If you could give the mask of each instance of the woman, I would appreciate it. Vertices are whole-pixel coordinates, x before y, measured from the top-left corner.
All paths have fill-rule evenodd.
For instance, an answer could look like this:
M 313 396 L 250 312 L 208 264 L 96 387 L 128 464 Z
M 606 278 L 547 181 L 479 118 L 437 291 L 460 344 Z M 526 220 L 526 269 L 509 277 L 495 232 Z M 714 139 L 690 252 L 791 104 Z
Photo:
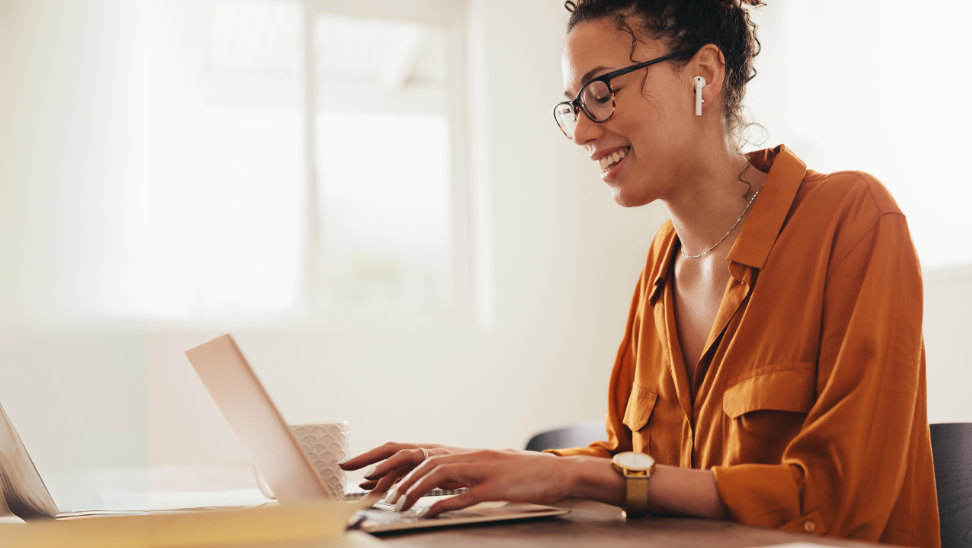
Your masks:
M 609 440 L 581 448 L 538 453 L 460 449 L 434 445 L 388 444 L 342 463 L 348 471 L 377 463 L 361 486 L 383 492 L 403 477 L 387 498 L 404 511 L 432 487 L 469 486 L 467 493 L 435 503 L 427 516 L 488 500 L 548 503 L 579 496 L 642 512 L 726 519 L 783 530 L 916 546 L 939 545 L 937 506 L 926 408 L 925 365 L 921 331 L 922 285 L 918 262 L 904 217 L 888 192 L 875 178 L 860 172 L 816 173 L 784 147 L 741 154 L 741 103 L 759 45 L 746 10 L 737 0 L 583 0 L 566 4 L 571 13 L 563 65 L 567 102 L 556 105 L 555 116 L 563 132 L 597 161 L 618 205 L 634 208 L 660 199 L 672 217 L 655 237 L 633 299 L 629 319 L 610 382 L 607 422 Z

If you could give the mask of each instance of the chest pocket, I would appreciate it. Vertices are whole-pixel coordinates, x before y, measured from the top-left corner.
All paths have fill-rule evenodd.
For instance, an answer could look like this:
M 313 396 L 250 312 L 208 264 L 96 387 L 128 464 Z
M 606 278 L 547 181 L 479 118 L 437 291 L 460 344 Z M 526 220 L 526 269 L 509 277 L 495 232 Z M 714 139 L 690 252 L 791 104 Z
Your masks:
M 633 450 L 637 452 L 647 452 L 650 438 L 650 428 L 649 419 L 657 399 L 657 394 L 634 382 L 622 422 L 631 430 Z
M 749 412 L 760 410 L 772 410 L 808 413 L 816 399 L 816 362 L 795 362 L 764 367 L 738 378 L 730 380 L 724 395 L 724 410 L 730 418 L 735 419 Z
M 729 437 L 726 448 L 730 462 L 778 463 L 786 446 L 801 429 L 807 414 L 816 401 L 816 362 L 796 362 L 763 367 L 730 381 L 724 394 L 723 409 L 729 420 Z

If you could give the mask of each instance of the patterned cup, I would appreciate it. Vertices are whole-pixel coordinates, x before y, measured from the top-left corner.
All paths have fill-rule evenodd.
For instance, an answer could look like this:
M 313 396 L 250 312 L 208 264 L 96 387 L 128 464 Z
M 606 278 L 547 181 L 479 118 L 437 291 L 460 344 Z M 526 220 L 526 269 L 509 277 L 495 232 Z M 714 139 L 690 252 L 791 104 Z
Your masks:
M 326 486 L 334 497 L 339 500 L 343 498 L 346 492 L 347 480 L 345 473 L 336 463 L 350 456 L 350 443 L 349 427 L 346 421 L 339 422 L 301 425 L 291 425 L 290 428 Z M 269 498 L 275 498 L 259 471 L 254 467 L 257 483 L 262 493 Z

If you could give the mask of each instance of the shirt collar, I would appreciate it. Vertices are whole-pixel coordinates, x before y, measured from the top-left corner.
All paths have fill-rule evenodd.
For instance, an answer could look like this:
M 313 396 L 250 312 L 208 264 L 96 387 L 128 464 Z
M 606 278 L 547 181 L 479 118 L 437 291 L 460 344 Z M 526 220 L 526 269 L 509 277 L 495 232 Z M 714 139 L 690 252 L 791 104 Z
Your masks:
M 748 217 L 728 256 L 729 264 L 738 263 L 762 270 L 781 229 L 806 172 L 806 164 L 784 145 L 780 145 L 775 148 L 752 152 L 747 155 L 753 166 L 768 174 L 758 197 L 754 202 Z M 657 262 L 650 278 L 654 282 L 649 297 L 650 305 L 654 305 L 671 270 L 677 239 L 677 235 L 669 219 L 661 229 L 668 232 L 661 256 L 662 260 Z M 737 279 L 741 274 L 729 269 Z
M 667 220 L 661 230 L 666 232 L 667 236 L 662 247 L 661 260 L 655 262 L 655 268 L 649 279 L 653 280 L 653 286 L 649 295 L 649 302 L 653 307 L 664 286 L 664 283 L 669 274 L 674 257 L 677 235 L 670 220 Z
M 728 255 L 728 261 L 746 265 L 761 270 L 781 230 L 806 173 L 806 164 L 783 144 L 775 148 L 756 151 L 748 154 L 751 164 L 761 171 L 769 172 L 758 197 L 755 201 L 739 235 Z

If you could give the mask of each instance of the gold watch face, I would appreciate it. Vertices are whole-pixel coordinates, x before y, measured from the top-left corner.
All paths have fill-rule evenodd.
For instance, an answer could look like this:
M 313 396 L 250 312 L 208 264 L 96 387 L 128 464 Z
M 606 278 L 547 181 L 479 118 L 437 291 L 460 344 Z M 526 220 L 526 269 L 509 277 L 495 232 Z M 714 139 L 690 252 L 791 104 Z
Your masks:
M 625 469 L 635 471 L 645 471 L 650 469 L 655 463 L 654 459 L 647 454 L 635 452 L 624 452 L 614 456 L 613 461 L 619 466 Z

